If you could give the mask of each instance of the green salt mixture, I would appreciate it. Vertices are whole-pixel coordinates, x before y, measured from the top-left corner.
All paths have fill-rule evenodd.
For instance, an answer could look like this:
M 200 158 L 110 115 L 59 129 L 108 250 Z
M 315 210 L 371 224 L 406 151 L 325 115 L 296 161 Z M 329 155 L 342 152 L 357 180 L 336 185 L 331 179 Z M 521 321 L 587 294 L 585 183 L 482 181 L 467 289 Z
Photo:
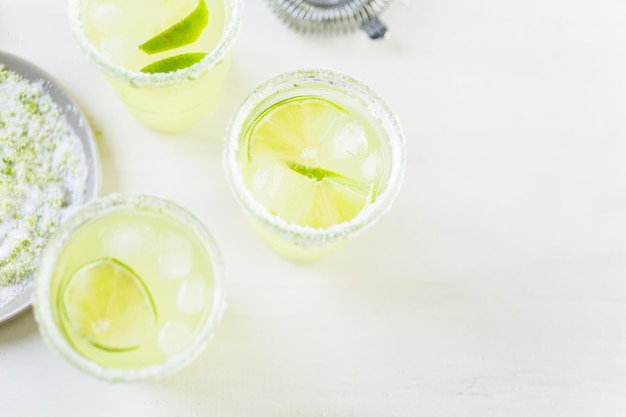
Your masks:
M 45 85 L 42 81 L 29 81 L 0 64 L 0 307 L 12 295 L 2 293 L 12 286 L 21 286 L 26 278 L 31 278 L 37 267 L 42 249 L 51 233 L 67 214 L 68 210 L 84 203 L 88 171 L 85 153 L 80 140 L 68 124 L 61 110 L 46 92 Z

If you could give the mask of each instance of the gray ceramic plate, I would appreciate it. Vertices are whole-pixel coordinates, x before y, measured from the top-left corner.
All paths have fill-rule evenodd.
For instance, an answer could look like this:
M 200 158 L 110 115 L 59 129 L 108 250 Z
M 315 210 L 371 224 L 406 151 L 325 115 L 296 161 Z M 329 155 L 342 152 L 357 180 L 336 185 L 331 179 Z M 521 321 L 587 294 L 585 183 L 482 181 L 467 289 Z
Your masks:
M 87 159 L 88 167 L 87 192 L 86 201 L 91 201 L 98 196 L 100 188 L 100 164 L 93 134 L 87 120 L 77 105 L 63 90 L 60 85 L 41 69 L 25 60 L 16 56 L 0 51 L 0 62 L 9 70 L 16 72 L 26 79 L 34 81 L 43 80 L 46 91 L 63 112 L 69 124 L 80 138 L 82 142 Z M 15 295 L 12 301 L 0 308 L 0 323 L 8 320 L 24 310 L 30 305 L 32 292 L 32 277 L 30 283 L 23 287 L 20 292 Z

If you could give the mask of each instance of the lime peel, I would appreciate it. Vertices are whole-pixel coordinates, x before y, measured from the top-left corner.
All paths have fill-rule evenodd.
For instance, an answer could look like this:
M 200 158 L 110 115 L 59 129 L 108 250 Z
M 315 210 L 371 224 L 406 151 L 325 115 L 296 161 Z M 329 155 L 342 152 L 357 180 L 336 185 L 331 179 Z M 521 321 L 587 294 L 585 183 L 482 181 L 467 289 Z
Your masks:
M 367 195 L 371 192 L 372 188 L 370 185 L 355 180 L 351 178 L 336 172 L 319 167 L 313 167 L 291 162 L 286 162 L 286 164 L 292 171 L 318 182 L 322 182 L 324 180 L 328 180 L 348 188 L 357 193 L 363 195 Z
M 140 71 L 146 73 L 166 73 L 189 67 L 201 61 L 206 55 L 206 53 L 201 52 L 199 53 L 186 53 L 166 58 L 152 63 L 140 69 Z
M 208 9 L 204 0 L 199 0 L 197 7 L 191 13 L 181 20 L 153 37 L 139 46 L 139 49 L 148 54 L 153 54 L 178 48 L 195 42 L 200 36 L 208 23 L 209 15 Z
M 299 174 L 305 176 L 309 178 L 317 181 L 321 181 L 325 178 L 334 179 L 334 178 L 345 177 L 338 173 L 319 167 L 309 167 L 298 163 L 286 162 L 286 164 L 290 169 Z

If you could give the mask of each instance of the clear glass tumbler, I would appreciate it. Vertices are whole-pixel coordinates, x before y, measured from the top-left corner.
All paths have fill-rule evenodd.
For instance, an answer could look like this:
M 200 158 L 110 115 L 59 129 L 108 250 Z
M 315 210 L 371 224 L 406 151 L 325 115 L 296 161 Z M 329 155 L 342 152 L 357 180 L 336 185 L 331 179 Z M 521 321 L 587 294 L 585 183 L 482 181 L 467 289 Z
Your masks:
M 73 36 L 87 58 L 106 78 L 134 116 L 150 128 L 167 132 L 181 131 L 205 118 L 216 105 L 221 95 L 230 60 L 230 54 L 241 22 L 242 0 L 182 0 L 175 2 L 160 0 L 69 0 L 68 14 Z M 160 69 L 149 70 L 149 64 L 162 63 Z M 147 41 L 155 37 L 151 44 Z
M 75 212 L 56 230 L 44 250 L 40 267 L 35 277 L 33 307 L 41 334 L 48 345 L 70 363 L 83 371 L 105 380 L 124 381 L 155 379 L 175 372 L 188 364 L 201 353 L 211 337 L 224 309 L 224 277 L 222 260 L 217 244 L 202 223 L 185 209 L 169 201 L 154 196 L 138 194 L 112 194 L 92 202 Z
M 400 189 L 405 163 L 405 141 L 398 119 L 381 98 L 365 84 L 345 74 L 321 69 L 307 69 L 280 74 L 263 83 L 250 93 L 231 120 L 225 136 L 224 163 L 228 181 L 238 201 L 265 242 L 277 252 L 290 259 L 302 261 L 315 260 L 331 252 L 339 245 L 373 225 L 390 207 Z M 323 207 L 330 200 L 329 208 Z

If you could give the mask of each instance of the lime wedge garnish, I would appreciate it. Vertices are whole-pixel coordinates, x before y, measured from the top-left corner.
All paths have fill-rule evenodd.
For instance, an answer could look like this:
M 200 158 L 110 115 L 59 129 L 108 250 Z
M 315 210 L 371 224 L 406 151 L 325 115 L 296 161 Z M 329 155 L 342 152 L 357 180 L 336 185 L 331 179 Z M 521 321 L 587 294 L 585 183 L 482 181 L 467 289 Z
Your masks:
M 178 48 L 190 44 L 198 39 L 208 23 L 209 14 L 208 9 L 204 0 L 199 0 L 198 4 L 195 10 L 178 22 L 153 37 L 139 46 L 139 49 L 149 54 L 152 54 Z
M 367 140 L 360 136 L 363 131 L 358 121 L 345 109 L 321 97 L 296 97 L 275 104 L 261 114 L 254 125 L 246 132 L 248 139 L 249 186 L 257 199 L 271 211 L 291 223 L 318 228 L 324 228 L 352 219 L 371 201 L 374 187 L 372 182 L 340 172 L 344 166 L 356 166 L 368 155 L 367 150 L 351 159 L 345 157 L 343 143 L 358 143 L 351 148 L 357 149 L 361 140 Z M 327 169 L 327 164 L 341 169 Z M 337 159 L 341 153 L 343 159 Z M 353 132 L 358 138 L 352 137 Z
M 356 192 L 364 195 L 370 193 L 370 186 L 366 183 L 360 182 L 333 171 L 328 170 L 320 167 L 311 167 L 295 163 L 287 162 L 286 164 L 290 169 L 299 174 L 316 181 L 320 182 L 326 179 L 353 190 Z
M 115 258 L 104 258 L 86 264 L 73 274 L 65 290 L 61 295 L 63 308 L 70 328 L 93 345 L 106 351 L 126 351 L 138 348 L 141 344 L 146 333 L 156 325 L 157 315 L 155 304 L 149 291 L 142 279 L 129 267 Z
M 341 174 L 328 170 L 318 167 L 310 167 L 296 163 L 290 163 L 286 163 L 289 168 L 298 173 L 314 180 L 321 181 L 325 178 L 333 179 L 336 178 L 340 178 L 344 177 Z
M 188 67 L 197 63 L 203 59 L 206 55 L 206 53 L 185 53 L 160 60 L 152 63 L 140 69 L 140 71 L 146 73 L 164 73 L 171 72 Z

